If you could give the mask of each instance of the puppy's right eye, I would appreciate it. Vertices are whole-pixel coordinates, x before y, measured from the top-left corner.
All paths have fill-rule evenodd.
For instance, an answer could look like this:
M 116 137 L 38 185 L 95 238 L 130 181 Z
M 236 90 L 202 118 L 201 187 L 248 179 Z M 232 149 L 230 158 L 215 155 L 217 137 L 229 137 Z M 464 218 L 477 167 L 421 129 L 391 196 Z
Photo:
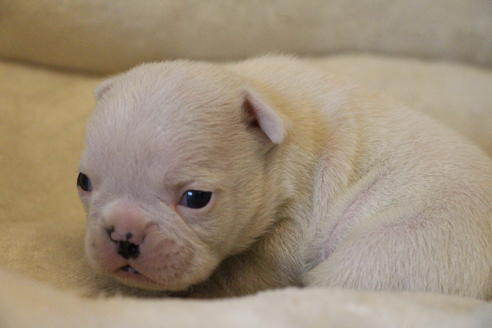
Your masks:
M 89 192 L 93 189 L 92 188 L 91 182 L 89 178 L 86 174 L 80 172 L 77 178 L 77 186 L 79 187 L 83 190 L 87 192 Z
M 213 193 L 208 191 L 192 190 L 187 190 L 182 196 L 181 201 L 180 199 L 179 205 L 194 209 L 197 209 L 205 207 L 209 202 L 211 198 L 212 194 Z

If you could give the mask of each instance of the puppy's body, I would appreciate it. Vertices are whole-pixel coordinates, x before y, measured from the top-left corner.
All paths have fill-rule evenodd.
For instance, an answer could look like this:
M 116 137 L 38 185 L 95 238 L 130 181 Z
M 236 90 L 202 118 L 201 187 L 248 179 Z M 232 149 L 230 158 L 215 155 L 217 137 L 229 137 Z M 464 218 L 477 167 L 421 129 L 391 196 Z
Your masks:
M 393 289 L 443 292 L 484 298 L 492 296 L 492 165 L 490 159 L 473 145 L 427 117 L 345 83 L 295 59 L 280 57 L 265 57 L 223 67 L 184 62 L 145 65 L 103 85 L 98 92 L 99 103 L 88 130 L 87 148 L 80 168 L 97 177 L 92 194 L 81 194 L 89 214 L 87 245 L 89 258 L 94 267 L 129 284 L 141 287 L 179 291 L 191 286 L 195 295 L 218 296 L 247 294 L 263 289 L 295 285 L 332 286 L 371 289 Z M 214 203 L 201 211 L 184 210 L 171 196 L 158 205 L 151 200 L 159 188 L 154 182 L 165 183 L 173 173 L 186 176 L 182 181 L 200 181 L 199 185 L 214 191 Z M 138 241 L 141 256 L 123 260 L 115 253 L 114 239 L 105 237 L 109 221 L 124 231 L 144 231 L 145 239 Z M 152 281 L 141 281 L 130 275 L 121 276 L 118 269 L 129 264 Z M 205 169 L 201 175 L 197 172 L 198 162 Z M 114 215 L 116 211 L 141 214 Z M 134 228 L 138 220 L 144 228 Z M 188 161 L 197 164 L 187 169 Z

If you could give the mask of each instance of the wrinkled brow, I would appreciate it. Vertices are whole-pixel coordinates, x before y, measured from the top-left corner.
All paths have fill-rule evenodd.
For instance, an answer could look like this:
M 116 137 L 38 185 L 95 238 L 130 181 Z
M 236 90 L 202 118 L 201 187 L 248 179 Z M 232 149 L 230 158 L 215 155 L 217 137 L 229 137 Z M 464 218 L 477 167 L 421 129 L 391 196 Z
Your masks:
M 163 175 L 162 181 L 165 185 L 170 186 L 183 185 L 195 183 L 204 187 L 215 187 L 224 183 L 227 175 L 223 170 L 213 169 L 209 167 L 200 167 L 193 165 L 183 165 L 181 166 L 170 167 Z

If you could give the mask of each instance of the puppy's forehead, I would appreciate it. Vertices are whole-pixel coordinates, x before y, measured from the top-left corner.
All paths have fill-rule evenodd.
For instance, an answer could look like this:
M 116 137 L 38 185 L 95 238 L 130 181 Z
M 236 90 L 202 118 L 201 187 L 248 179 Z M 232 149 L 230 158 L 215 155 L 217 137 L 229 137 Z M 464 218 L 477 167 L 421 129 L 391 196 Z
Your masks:
M 176 62 L 142 65 L 126 73 L 114 80 L 107 93 L 99 100 L 96 112 L 113 115 L 112 111 L 117 112 L 124 111 L 126 115 L 142 118 L 161 119 L 167 121 L 186 115 L 193 115 L 200 111 L 212 110 L 218 106 L 222 106 L 238 98 L 240 91 L 240 81 L 233 75 L 216 66 L 209 64 L 180 61 Z
M 227 136 L 235 134 L 234 125 L 240 121 L 239 107 L 240 103 L 241 83 L 236 78 L 212 65 L 183 62 L 159 64 L 147 64 L 132 70 L 116 79 L 98 102 L 87 129 L 86 148 L 83 160 L 97 162 L 99 166 L 107 166 L 111 170 L 116 167 L 134 166 L 137 161 L 139 166 L 145 165 L 150 166 L 166 157 L 170 164 L 185 161 L 203 162 L 214 158 L 216 154 L 227 151 Z

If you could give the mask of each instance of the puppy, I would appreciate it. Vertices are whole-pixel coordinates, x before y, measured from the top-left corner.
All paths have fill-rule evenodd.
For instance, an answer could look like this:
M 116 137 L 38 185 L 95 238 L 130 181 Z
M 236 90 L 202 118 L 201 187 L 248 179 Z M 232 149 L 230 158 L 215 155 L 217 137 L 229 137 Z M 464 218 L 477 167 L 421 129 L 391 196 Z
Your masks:
M 290 57 L 264 57 L 228 65 L 221 65 L 184 61 L 145 64 L 104 82 L 96 90 L 97 104 L 89 123 L 77 182 L 80 196 L 88 215 L 86 251 L 90 264 L 99 272 L 134 287 L 212 297 L 248 294 L 265 289 L 296 285 L 339 287 L 379 290 L 404 290 L 438 292 L 483 298 L 492 297 L 492 161 L 479 149 L 458 135 L 423 115 L 334 78 L 316 67 Z

